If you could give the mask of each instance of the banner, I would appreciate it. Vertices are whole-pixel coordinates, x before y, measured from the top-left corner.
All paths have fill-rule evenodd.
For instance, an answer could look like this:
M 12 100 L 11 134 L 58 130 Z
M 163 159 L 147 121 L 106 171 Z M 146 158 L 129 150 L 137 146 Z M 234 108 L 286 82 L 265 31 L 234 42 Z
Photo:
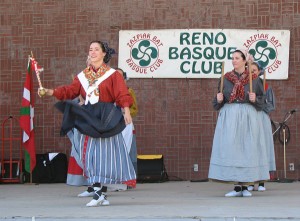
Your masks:
M 130 78 L 218 78 L 221 76 L 222 64 L 223 60 L 225 64 L 224 69 L 225 73 L 233 69 L 231 60 L 233 52 L 237 49 L 248 49 L 256 61 L 261 61 L 265 68 L 267 79 L 288 79 L 289 54 L 290 34 L 290 30 L 250 30 L 228 29 L 171 29 L 169 30 L 121 30 L 119 33 L 119 62 L 118 66 L 126 72 Z

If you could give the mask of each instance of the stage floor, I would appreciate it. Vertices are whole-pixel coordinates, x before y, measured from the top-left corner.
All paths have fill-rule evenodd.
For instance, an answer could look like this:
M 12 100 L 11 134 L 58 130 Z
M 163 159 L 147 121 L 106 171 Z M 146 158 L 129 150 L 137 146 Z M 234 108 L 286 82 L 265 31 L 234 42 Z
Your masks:
M 110 202 L 110 206 L 102 206 L 91 208 L 85 206 L 86 203 L 90 201 L 90 198 L 78 198 L 77 194 L 85 190 L 85 187 L 79 187 L 69 186 L 65 184 L 0 184 L 0 220 L 10 221 L 35 220 L 51 221 L 56 220 L 68 220 L 72 221 L 89 220 L 108 220 L 112 221 L 123 220 L 161 220 L 165 221 L 172 220 L 178 220 L 225 221 L 274 220 L 278 221 L 287 220 L 300 220 L 300 182 L 286 183 L 282 183 L 272 182 L 266 183 L 267 190 L 263 192 L 254 191 L 252 197 L 243 197 L 227 198 L 223 195 L 232 189 L 233 185 L 209 182 L 169 181 L 171 182 L 160 183 L 138 184 L 136 189 L 119 192 L 108 192 L 108 199 Z

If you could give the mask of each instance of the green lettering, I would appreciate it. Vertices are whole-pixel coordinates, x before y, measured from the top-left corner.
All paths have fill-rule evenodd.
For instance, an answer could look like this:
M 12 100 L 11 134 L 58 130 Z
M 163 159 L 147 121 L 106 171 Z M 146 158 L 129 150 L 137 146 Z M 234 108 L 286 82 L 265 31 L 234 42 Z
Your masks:
M 185 69 L 184 65 L 187 64 L 188 65 L 191 63 L 189 61 L 185 61 L 181 63 L 180 68 L 181 72 L 185 74 L 187 74 L 191 71 L 189 69 Z
M 201 51 L 201 47 L 194 47 L 193 49 L 193 53 L 192 58 L 195 59 L 201 59 L 202 57 Z
M 189 48 L 185 47 L 186 48 L 183 48 L 180 54 L 180 59 L 184 59 L 184 56 L 186 56 L 186 59 L 191 59 L 191 53 Z
M 195 45 L 199 45 L 202 43 L 199 41 L 195 41 L 198 40 L 199 40 L 201 33 L 193 33 L 192 38 L 192 44 Z
M 197 71 L 196 68 L 197 61 L 194 61 L 192 67 L 192 73 L 195 74 L 200 74 L 200 70 Z
M 207 70 L 205 70 L 205 66 L 206 62 L 202 62 L 201 69 L 204 74 L 208 74 L 211 73 L 212 69 L 212 62 L 208 62 L 208 66 L 209 66 Z
M 219 45 L 227 43 L 226 42 L 226 37 L 224 33 L 220 32 L 216 35 L 215 39 L 215 43 Z
M 184 40 L 188 46 L 189 44 L 190 46 L 190 41 L 188 39 L 190 36 L 190 34 L 186 32 L 187 33 L 180 33 L 180 45 L 183 45 L 184 44 Z
M 222 62 L 214 62 L 214 74 L 221 74 L 222 72 Z
M 215 51 L 216 57 L 219 61 L 220 60 L 225 58 L 226 56 L 226 48 L 224 47 L 222 47 L 222 49 L 218 47 L 216 47 L 216 53 Z M 223 52 L 220 51 L 223 49 Z M 222 55 L 219 54 L 222 53 Z
M 178 53 L 178 48 L 176 47 L 170 47 L 169 50 L 169 59 L 178 59 L 178 56 L 179 58 L 177 51 Z
M 214 51 L 212 47 L 208 47 L 204 49 L 203 55 L 205 59 L 214 59 Z
M 229 47 L 227 51 L 227 59 L 232 59 L 232 56 L 233 52 L 238 48 L 234 47 Z
M 210 33 L 210 37 L 208 33 L 203 33 L 203 44 L 206 45 L 206 39 L 208 41 L 211 46 L 213 43 L 213 33 Z

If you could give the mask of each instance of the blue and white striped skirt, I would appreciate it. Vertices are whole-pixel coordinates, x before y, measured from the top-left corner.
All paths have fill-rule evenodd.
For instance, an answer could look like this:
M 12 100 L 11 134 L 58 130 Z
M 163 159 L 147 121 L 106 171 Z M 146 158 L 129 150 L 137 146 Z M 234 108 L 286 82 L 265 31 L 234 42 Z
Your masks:
M 129 180 L 136 180 L 136 175 L 133 166 L 127 151 L 123 137 L 121 133 L 108 138 L 93 138 L 80 133 L 78 130 L 74 129 L 74 137 L 73 141 L 75 146 L 79 148 L 80 152 L 80 159 L 82 162 L 84 174 L 88 179 L 89 184 L 97 183 L 106 184 L 119 184 Z

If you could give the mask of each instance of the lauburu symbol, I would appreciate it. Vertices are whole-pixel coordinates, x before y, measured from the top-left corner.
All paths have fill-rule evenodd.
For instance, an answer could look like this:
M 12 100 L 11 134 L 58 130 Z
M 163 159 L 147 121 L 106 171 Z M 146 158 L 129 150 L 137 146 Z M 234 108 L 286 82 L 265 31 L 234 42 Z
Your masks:
M 276 52 L 273 47 L 268 47 L 268 42 L 266 41 L 260 41 L 255 45 L 255 49 L 250 49 L 249 52 L 254 57 L 255 61 L 260 61 L 262 66 L 265 67 L 267 67 L 269 63 L 271 63 L 270 59 L 271 60 L 274 60 L 276 57 Z
M 138 45 L 138 48 L 134 48 L 132 51 L 132 57 L 137 60 L 139 60 L 139 65 L 143 67 L 148 66 L 151 62 L 151 60 L 157 58 L 158 54 L 158 52 L 156 48 L 150 46 L 150 41 L 146 40 L 142 40 Z

